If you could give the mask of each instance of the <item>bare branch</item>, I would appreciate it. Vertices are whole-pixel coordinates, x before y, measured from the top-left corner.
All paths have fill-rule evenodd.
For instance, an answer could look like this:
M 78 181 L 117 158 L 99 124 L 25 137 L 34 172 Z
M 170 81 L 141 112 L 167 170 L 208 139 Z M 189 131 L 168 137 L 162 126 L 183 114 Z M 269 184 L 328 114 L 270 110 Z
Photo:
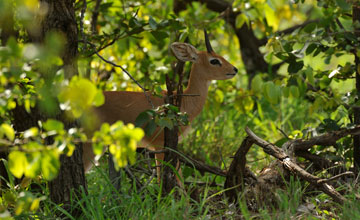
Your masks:
M 185 165 L 196 168 L 198 171 L 203 172 L 213 173 L 213 174 L 226 177 L 226 171 L 223 170 L 217 167 L 211 166 L 204 163 L 199 160 L 196 160 L 188 156 L 184 157 L 179 157 L 179 160 L 185 164 Z
M 290 147 L 291 147 L 296 151 L 302 150 L 306 150 L 310 148 L 315 145 L 330 146 L 336 144 L 336 141 L 346 136 L 351 135 L 356 135 L 360 134 L 360 125 L 350 129 L 342 129 L 338 131 L 334 131 L 318 136 L 312 138 L 308 140 L 298 139 L 294 141 Z
M 350 171 L 348 171 L 343 173 L 342 173 L 334 176 L 327 179 L 322 179 L 318 180 L 318 184 L 331 182 L 332 181 L 336 179 L 340 178 L 344 176 L 354 176 L 354 173 Z
M 138 178 L 133 174 L 129 168 L 125 167 L 125 172 L 128 176 L 128 177 L 134 181 L 135 181 L 136 187 L 139 192 L 143 187 L 143 186 Z
M 197 159 L 192 158 L 178 151 L 179 152 L 175 152 L 179 155 L 179 160 L 185 164 L 186 165 L 194 168 L 201 172 L 206 172 L 225 177 L 227 175 L 225 171 L 217 167 L 208 165 L 201 161 Z M 169 151 L 168 149 L 164 149 L 156 151 L 151 151 L 146 149 L 146 153 L 147 151 L 150 155 L 151 154 L 165 153 Z
M 283 165 L 285 169 L 295 174 L 319 188 L 322 191 L 331 197 L 337 202 L 341 204 L 345 203 L 345 198 L 339 193 L 335 190 L 333 186 L 330 185 L 325 182 L 321 182 L 321 179 L 309 173 L 302 168 L 298 165 L 292 160 L 290 158 L 283 150 L 272 144 L 262 139 L 254 134 L 247 126 L 246 132 L 255 143 L 261 147 L 262 147 L 265 152 L 271 155 L 280 160 Z
M 236 153 L 227 173 L 226 180 L 224 184 L 224 188 L 230 190 L 225 191 L 226 196 L 232 200 L 236 200 L 237 198 L 237 194 L 243 190 L 243 186 L 245 182 L 244 178 L 245 179 L 248 175 L 252 178 L 257 177 L 249 170 L 251 169 L 246 169 L 246 155 L 252 145 L 253 145 L 254 142 L 248 135 L 243 141 Z

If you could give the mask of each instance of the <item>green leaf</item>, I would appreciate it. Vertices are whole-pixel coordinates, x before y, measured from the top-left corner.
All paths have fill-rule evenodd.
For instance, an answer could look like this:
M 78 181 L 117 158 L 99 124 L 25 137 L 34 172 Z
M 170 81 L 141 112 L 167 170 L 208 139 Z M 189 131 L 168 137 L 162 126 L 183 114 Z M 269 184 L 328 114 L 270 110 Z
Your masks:
M 147 123 L 144 129 L 146 136 L 150 136 L 149 137 L 155 132 L 157 126 L 155 122 L 155 120 L 151 120 L 151 121 L 148 122 L 150 123 Z
M 300 94 L 299 90 L 297 86 L 292 85 L 291 87 L 290 85 L 290 91 L 291 95 L 295 98 L 298 98 Z
M 101 155 L 103 153 L 104 145 L 101 143 L 93 143 L 92 145 L 93 151 L 95 154 L 96 155 Z
M 224 100 L 224 92 L 223 94 L 222 90 L 218 89 L 215 91 L 215 99 L 217 103 L 222 103 Z
M 31 104 L 29 99 L 25 99 L 24 101 L 24 105 L 25 109 L 28 113 L 31 113 Z
M 317 44 L 313 43 L 311 44 L 307 47 L 305 52 L 307 56 L 308 55 L 310 54 L 317 48 Z
M 260 92 L 262 89 L 263 83 L 262 76 L 261 78 L 260 74 L 257 74 L 253 79 L 251 83 L 251 89 L 256 93 Z
M 245 22 L 248 22 L 248 19 L 244 13 L 240 13 L 236 18 L 235 23 L 236 28 L 241 28 Z
M 51 151 L 47 151 L 43 152 L 41 160 L 41 169 L 44 179 L 48 180 L 52 180 L 53 179 L 57 176 L 60 165 L 59 157 L 58 153 L 54 150 L 49 150 Z
M 103 12 L 106 12 L 111 6 L 112 8 L 113 2 L 108 2 L 106 3 L 102 3 L 100 6 L 99 10 Z
M 315 29 L 317 25 L 317 23 L 313 22 L 314 23 L 307 24 L 303 29 L 306 33 L 310 33 L 315 30 Z
M 66 156 L 70 157 L 70 155 L 71 157 L 73 153 L 76 148 L 75 145 L 74 145 L 70 143 L 68 143 L 66 149 L 67 149 L 66 154 Z
M 277 30 L 278 29 L 279 21 L 278 17 L 276 16 L 275 12 L 268 4 L 264 4 L 264 11 L 267 23 L 275 29 L 273 30 Z
M 162 118 L 158 120 L 157 123 L 159 126 L 163 128 L 166 127 L 171 130 L 171 128 L 172 130 L 174 126 L 172 121 L 168 118 Z
M 281 96 L 281 88 L 273 83 L 274 82 L 270 81 L 264 84 L 264 96 L 270 103 L 274 104 L 278 104 Z
M 97 107 L 103 105 L 105 101 L 105 98 L 102 91 L 100 90 L 98 90 L 95 95 L 94 100 L 93 98 L 93 102 L 92 104 Z
M 47 131 L 56 131 L 58 132 L 64 129 L 64 126 L 62 122 L 52 119 L 48 119 L 44 124 L 43 122 L 43 128 Z
M 282 93 L 284 97 L 288 98 L 290 94 L 290 90 L 289 87 L 283 87 L 282 89 Z
M 304 62 L 302 61 L 298 61 L 300 62 L 291 62 L 288 67 L 288 72 L 291 73 L 296 73 L 302 69 L 304 65 Z
M 28 162 L 26 156 L 24 152 L 17 151 L 13 151 L 9 153 L 8 160 L 9 160 L 8 164 L 10 172 L 16 177 L 19 178 L 21 178 L 25 171 L 28 164 Z
M 315 57 L 318 55 L 319 55 L 319 54 L 321 51 L 322 50 L 321 47 L 317 47 L 315 51 L 312 56 Z
M 13 128 L 9 125 L 4 123 L 4 124 L 1 125 L 1 131 L 0 133 L 4 133 L 7 138 L 11 141 L 13 141 L 15 137 L 15 133 Z
M 168 33 L 163 31 L 152 31 L 151 33 L 156 40 L 161 41 L 167 38 L 168 37 Z
M 168 109 L 175 113 L 178 113 L 179 112 L 179 108 L 177 106 L 171 105 L 166 106 L 168 107 Z
M 41 199 L 37 198 L 33 200 L 29 210 L 31 211 L 35 211 L 39 208 L 40 200 Z
M 25 169 L 25 176 L 32 178 L 34 178 L 38 175 L 40 174 L 41 162 L 41 154 L 39 151 L 31 154 L 28 159 L 28 163 Z
M 314 75 L 313 77 L 313 72 L 312 68 L 308 68 L 305 72 L 306 73 L 306 77 L 309 83 L 314 86 L 315 84 Z
M 74 76 L 71 80 L 69 85 L 61 91 L 58 97 L 60 102 L 65 103 L 69 103 L 73 116 L 76 118 L 80 117 L 84 111 L 86 111 L 93 103 L 97 106 L 102 104 L 104 100 L 103 99 L 102 94 L 98 93 L 100 92 L 96 87 L 90 80 L 78 77 L 79 76 Z
M 149 24 L 152 30 L 156 30 L 157 28 L 157 23 L 153 18 L 151 15 L 149 18 Z
M 135 121 L 135 125 L 136 127 L 140 127 L 144 125 L 146 123 L 151 120 L 151 116 L 149 115 L 148 111 L 143 111 L 145 112 L 141 112 L 138 116 Z
M 343 10 L 345 11 L 349 11 L 351 9 L 351 5 L 349 4 L 344 0 L 336 0 L 336 4 Z

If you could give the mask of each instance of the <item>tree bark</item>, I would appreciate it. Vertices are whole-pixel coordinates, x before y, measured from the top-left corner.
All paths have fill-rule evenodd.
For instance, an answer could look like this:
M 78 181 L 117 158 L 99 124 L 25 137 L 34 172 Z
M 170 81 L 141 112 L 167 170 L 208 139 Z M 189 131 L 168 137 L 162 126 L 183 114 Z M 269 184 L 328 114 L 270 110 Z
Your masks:
M 358 172 L 360 167 L 360 135 L 354 135 L 353 139 L 354 145 L 353 155 L 354 161 L 354 166 L 356 171 Z M 359 99 L 360 91 L 360 63 L 360 59 L 358 55 L 357 54 L 358 49 L 354 48 L 355 63 L 356 77 L 356 84 L 357 100 Z M 360 23 L 360 7 L 359 3 L 355 3 L 353 6 L 353 23 L 358 22 Z M 358 125 L 360 124 L 360 109 L 358 108 L 354 108 L 354 122 L 357 126 Z M 360 35 L 357 31 L 355 34 L 356 34 L 359 39 Z M 359 31 L 360 29 L 356 29 Z
M 10 8 L 9 9 L 6 14 L 0 15 L 0 25 L 1 35 L 0 33 L 1 46 L 5 46 L 8 40 L 11 36 L 17 38 L 18 32 L 15 30 L 14 25 L 14 12 L 12 6 L 9 4 L 5 5 Z M 0 188 L 3 188 L 9 180 L 8 174 L 4 164 L 3 161 L 0 161 L 0 174 L 3 178 L 0 179 Z M 9 153 L 5 152 L 0 152 L 0 159 L 6 159 Z
M 40 20 L 41 33 L 36 38 L 36 40 L 43 41 L 48 33 L 53 31 L 61 35 L 65 38 L 65 44 L 61 56 L 64 63 L 64 68 L 65 76 L 68 80 L 72 76 L 78 74 L 77 63 L 76 61 L 78 53 L 78 28 L 76 20 L 74 6 L 75 0 L 40 0 L 40 6 L 48 12 Z M 64 204 L 63 208 L 77 217 L 80 211 L 71 208 L 71 199 L 76 199 L 81 198 L 82 190 L 87 194 L 87 188 L 83 166 L 82 157 L 82 147 L 80 143 L 70 158 L 64 155 L 60 157 L 61 165 L 58 177 L 49 183 L 50 195 L 51 200 L 58 204 Z M 65 127 L 69 128 L 74 126 L 74 123 L 69 122 L 65 122 Z
M 33 35 L 33 40 L 37 41 L 42 42 L 48 33 L 53 31 L 60 34 L 64 36 L 65 40 L 64 50 L 61 55 L 64 63 L 64 69 L 66 78 L 70 79 L 72 75 L 77 75 L 78 71 L 76 59 L 78 54 L 78 28 L 75 15 L 75 10 L 74 6 L 75 0 L 40 0 L 40 4 L 43 10 L 48 12 L 40 19 L 41 31 L 38 35 Z
M 121 175 L 120 171 L 116 171 L 114 164 L 114 162 L 111 154 L 109 154 L 108 158 L 109 174 L 109 178 L 114 187 L 117 191 L 119 191 L 121 187 Z

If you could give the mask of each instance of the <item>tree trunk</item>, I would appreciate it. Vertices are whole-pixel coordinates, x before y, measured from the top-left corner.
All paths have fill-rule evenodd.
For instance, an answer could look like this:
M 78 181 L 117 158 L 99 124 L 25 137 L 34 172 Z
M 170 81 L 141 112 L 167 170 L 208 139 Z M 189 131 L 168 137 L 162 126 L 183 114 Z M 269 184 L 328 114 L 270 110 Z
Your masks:
M 41 26 L 41 35 L 35 36 L 37 40 L 43 41 L 47 33 L 53 31 L 64 36 L 65 42 L 63 53 L 61 55 L 64 65 L 65 77 L 69 79 L 72 76 L 78 74 L 77 63 L 76 61 L 78 52 L 78 29 L 75 16 L 75 11 L 74 6 L 75 0 L 40 0 L 40 4 L 47 12 L 40 22 Z M 87 194 L 87 188 L 83 166 L 82 157 L 82 146 L 78 144 L 76 149 L 71 157 L 63 155 L 60 157 L 61 165 L 58 177 L 49 183 L 50 193 L 50 197 L 52 201 L 58 204 L 64 204 L 64 208 L 75 216 L 79 214 L 78 210 L 71 210 L 71 199 L 75 198 L 76 199 L 81 197 L 81 190 L 84 190 L 85 194 Z M 75 125 L 72 123 L 65 123 L 65 127 L 69 128 Z
M 173 129 L 164 128 L 164 147 L 172 150 L 166 153 L 165 152 L 165 156 L 164 160 L 168 163 L 164 168 L 162 177 L 163 181 L 163 193 L 168 194 L 177 184 L 177 178 L 175 173 L 172 169 L 172 167 L 178 170 L 181 176 L 180 166 L 180 162 L 176 154 L 178 142 L 179 127 L 174 125 Z M 164 102 L 176 106 L 181 110 L 181 104 L 183 91 L 182 88 L 183 71 L 185 62 L 178 61 L 174 69 L 173 79 L 172 77 L 171 81 L 167 74 L 166 77 L 166 84 L 168 92 Z M 180 80 L 176 83 L 176 75 L 178 75 Z M 176 95 L 174 95 L 173 92 L 176 88 Z
M 109 174 L 109 178 L 114 187 L 117 191 L 119 191 L 121 186 L 121 175 L 120 171 L 116 171 L 114 164 L 113 158 L 111 154 L 109 154 L 108 158 Z M 115 195 L 115 192 L 114 193 Z
M 43 11 L 47 11 L 47 14 L 41 18 L 40 22 L 41 26 L 41 33 L 37 35 L 33 35 L 33 40 L 42 42 L 44 39 L 47 33 L 54 31 L 63 35 L 65 39 L 65 43 L 63 53 L 62 51 L 61 58 L 63 59 L 64 65 L 65 75 L 68 80 L 71 76 L 76 75 L 78 72 L 76 59 L 78 54 L 78 28 L 75 15 L 75 10 L 74 6 L 75 0 L 40 0 L 40 4 Z
M 353 155 L 354 161 L 355 170 L 359 172 L 360 164 L 360 135 L 354 135 L 353 139 L 354 145 Z M 360 58 L 357 54 L 357 49 L 355 49 L 354 54 L 355 58 L 356 82 L 356 89 L 358 98 L 356 99 L 359 99 L 360 91 Z M 359 6 L 356 2 L 353 6 L 353 23 L 358 22 L 360 23 L 360 4 Z M 357 126 L 358 125 L 360 124 L 360 109 L 358 108 L 354 108 L 354 122 Z M 360 35 L 357 31 L 355 34 L 356 34 L 359 39 Z M 358 31 L 360 30 L 359 28 Z
M 77 201 L 81 199 L 82 195 L 82 191 L 87 195 L 87 186 L 85 177 L 84 172 L 82 158 L 82 146 L 78 144 L 76 149 L 71 157 L 67 157 L 66 155 L 61 155 L 60 159 L 61 163 L 59 174 L 56 179 L 55 179 L 49 183 L 50 198 L 54 203 L 59 204 L 64 204 L 62 207 L 74 216 L 78 216 L 81 214 L 78 208 L 73 209 L 71 202 L 73 200 Z
M 15 30 L 14 25 L 14 11 L 11 5 L 9 4 L 4 4 L 8 7 L 9 7 L 6 14 L 0 15 L 0 30 L 1 30 L 0 34 L 1 46 L 5 46 L 8 40 L 11 36 L 17 38 L 18 32 Z M 0 176 L 4 178 L 0 178 L 0 188 L 3 188 L 9 180 L 8 174 L 4 164 L 3 161 L 0 161 Z M 0 152 L 0 159 L 7 159 L 8 153 L 6 152 Z M 0 119 L 0 123 L 4 122 Z
M 170 151 L 165 154 L 165 158 L 164 159 L 168 164 L 164 166 L 162 178 L 163 180 L 163 193 L 167 194 L 171 192 L 171 191 L 177 184 L 177 179 L 175 174 L 172 169 L 172 167 L 176 169 L 179 163 L 177 157 L 176 153 L 174 151 Z M 172 130 L 171 130 L 167 128 L 164 129 L 164 136 L 165 140 L 164 145 L 165 148 L 168 148 L 176 151 L 178 143 L 178 127 L 175 126 Z

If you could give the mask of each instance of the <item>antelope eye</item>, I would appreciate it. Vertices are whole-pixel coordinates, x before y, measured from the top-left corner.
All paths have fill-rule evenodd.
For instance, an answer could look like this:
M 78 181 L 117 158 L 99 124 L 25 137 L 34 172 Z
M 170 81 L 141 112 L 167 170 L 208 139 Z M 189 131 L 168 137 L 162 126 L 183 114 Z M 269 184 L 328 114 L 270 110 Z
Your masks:
M 217 59 L 213 59 L 209 61 L 211 62 L 210 63 L 213 65 L 217 65 L 221 66 L 221 62 Z

